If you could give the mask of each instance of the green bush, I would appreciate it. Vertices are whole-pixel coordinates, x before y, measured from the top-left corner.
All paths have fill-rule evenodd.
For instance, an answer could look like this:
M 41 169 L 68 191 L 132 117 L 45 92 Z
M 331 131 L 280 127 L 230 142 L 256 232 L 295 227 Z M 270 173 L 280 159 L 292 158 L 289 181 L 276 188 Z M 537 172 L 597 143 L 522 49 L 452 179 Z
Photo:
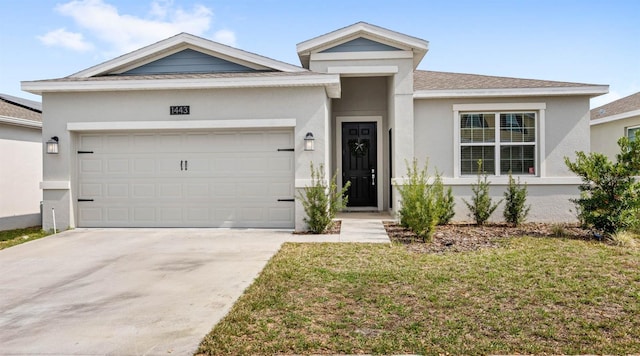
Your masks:
M 583 152 L 576 152 L 577 158 L 573 163 L 565 156 L 565 162 L 569 169 L 581 177 L 583 183 L 579 188 L 581 192 L 580 198 L 570 200 L 576 204 L 579 219 L 584 226 L 610 235 L 618 230 L 637 229 L 640 224 L 640 183 L 633 177 L 640 175 L 640 140 L 629 141 L 625 136 L 618 141 L 620 152 L 616 157 L 616 162 L 613 162 L 601 153 L 592 153 L 588 155 Z
M 398 212 L 401 225 L 413 231 L 419 237 L 426 241 L 430 239 L 439 218 L 439 211 L 435 191 L 432 185 L 428 184 L 427 165 L 422 169 L 418 169 L 417 159 L 414 158 L 411 165 L 407 162 L 407 177 L 404 184 L 399 187 L 399 191 L 402 201 L 402 206 Z
M 492 199 L 490 196 L 490 183 L 487 179 L 487 175 L 482 171 L 482 161 L 479 159 L 478 164 L 477 182 L 473 184 L 471 189 L 473 194 L 471 203 L 463 199 L 464 202 L 470 211 L 470 217 L 473 218 L 477 225 L 484 225 L 484 224 L 499 205 L 502 200 L 501 200 L 494 204 Z
M 506 222 L 511 224 L 517 226 L 524 222 L 530 210 L 530 206 L 525 206 L 527 195 L 527 187 L 525 182 L 524 186 L 520 184 L 519 177 L 517 183 L 513 178 L 513 177 L 510 171 L 508 176 L 509 182 L 507 190 L 504 194 L 505 198 L 505 206 L 503 214 Z
M 302 202 L 306 215 L 304 220 L 311 232 L 318 234 L 324 233 L 330 225 L 338 211 L 346 207 L 348 198 L 345 194 L 350 185 L 350 182 L 346 182 L 341 190 L 338 190 L 336 181 L 337 173 L 333 175 L 328 187 L 325 180 L 325 174 L 324 165 L 321 164 L 316 171 L 312 162 L 310 165 L 312 184 L 304 189 L 298 194 L 298 198 Z
M 438 210 L 438 218 L 437 225 L 443 225 L 448 224 L 455 214 L 454 208 L 455 206 L 454 198 L 451 187 L 449 187 L 445 190 L 440 173 L 436 173 L 436 177 L 433 184 L 433 188 L 436 201 L 436 206 Z

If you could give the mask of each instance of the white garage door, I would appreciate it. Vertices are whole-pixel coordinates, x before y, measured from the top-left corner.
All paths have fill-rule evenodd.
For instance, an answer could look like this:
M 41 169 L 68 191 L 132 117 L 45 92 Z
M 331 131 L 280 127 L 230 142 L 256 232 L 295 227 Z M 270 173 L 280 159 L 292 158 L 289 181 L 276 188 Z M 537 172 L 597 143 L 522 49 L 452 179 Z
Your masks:
M 294 224 L 294 170 L 293 131 L 284 130 L 193 132 L 83 134 L 79 135 L 77 207 L 79 227 L 255 227 L 292 228 Z

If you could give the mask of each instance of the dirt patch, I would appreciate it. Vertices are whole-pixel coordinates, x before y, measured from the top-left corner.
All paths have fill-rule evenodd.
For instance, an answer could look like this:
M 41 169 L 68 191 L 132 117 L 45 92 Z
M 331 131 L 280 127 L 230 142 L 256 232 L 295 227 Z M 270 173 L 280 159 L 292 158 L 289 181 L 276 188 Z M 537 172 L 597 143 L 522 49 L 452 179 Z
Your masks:
M 411 231 L 394 222 L 387 221 L 383 224 L 392 242 L 404 244 L 409 251 L 420 253 L 439 253 L 473 251 L 485 248 L 494 248 L 500 246 L 500 240 L 507 238 L 519 236 L 550 237 L 562 237 L 580 239 L 594 239 L 593 234 L 588 230 L 583 229 L 576 225 L 566 224 L 554 224 L 530 223 L 515 227 L 504 224 L 489 224 L 482 226 L 477 226 L 473 224 L 450 224 L 437 226 L 431 241 L 426 243 Z

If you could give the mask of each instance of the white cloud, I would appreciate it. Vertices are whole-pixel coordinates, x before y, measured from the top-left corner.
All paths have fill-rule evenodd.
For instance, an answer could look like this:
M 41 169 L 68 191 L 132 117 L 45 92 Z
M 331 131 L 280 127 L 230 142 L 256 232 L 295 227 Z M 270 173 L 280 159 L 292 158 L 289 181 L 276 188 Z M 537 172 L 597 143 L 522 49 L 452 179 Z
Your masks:
M 212 22 L 213 13 L 210 8 L 200 5 L 196 5 L 187 10 L 175 5 L 172 0 L 153 0 L 146 18 L 127 14 L 121 14 L 117 8 L 103 0 L 74 0 L 56 6 L 56 10 L 61 14 L 72 18 L 77 26 L 88 36 L 106 44 L 104 48 L 108 55 L 120 54 L 129 52 L 182 32 L 186 32 L 196 35 L 206 37 L 205 33 L 209 30 Z M 235 44 L 235 35 L 232 31 L 222 30 L 217 32 L 215 36 L 228 44 Z
M 42 36 L 38 36 L 38 39 L 44 44 L 48 46 L 58 46 L 80 52 L 88 51 L 94 48 L 91 43 L 85 41 L 83 35 L 80 33 L 75 33 L 67 31 L 63 28 L 55 30 L 51 31 Z
M 217 42 L 231 46 L 236 47 L 236 38 L 235 33 L 229 30 L 218 30 L 214 35 L 213 40 Z

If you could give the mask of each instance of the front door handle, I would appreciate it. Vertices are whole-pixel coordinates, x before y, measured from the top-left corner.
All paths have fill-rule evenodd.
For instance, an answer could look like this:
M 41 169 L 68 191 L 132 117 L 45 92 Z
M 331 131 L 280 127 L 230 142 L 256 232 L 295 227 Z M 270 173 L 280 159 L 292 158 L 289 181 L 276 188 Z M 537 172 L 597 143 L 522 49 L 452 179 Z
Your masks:
M 375 169 L 371 169 L 371 178 L 372 186 L 375 186 Z

